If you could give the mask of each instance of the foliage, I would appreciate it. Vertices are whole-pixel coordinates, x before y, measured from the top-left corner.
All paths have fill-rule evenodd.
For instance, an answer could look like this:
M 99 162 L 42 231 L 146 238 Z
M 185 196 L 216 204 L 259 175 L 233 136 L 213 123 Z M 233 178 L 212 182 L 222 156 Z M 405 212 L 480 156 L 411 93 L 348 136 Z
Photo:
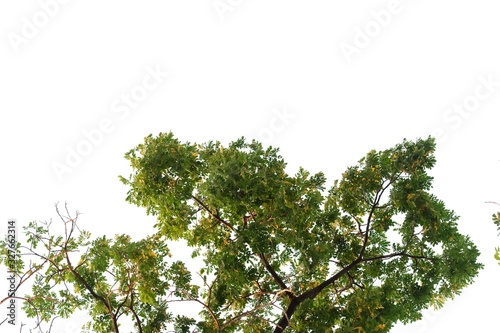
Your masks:
M 219 141 L 200 144 L 182 143 L 170 133 L 160 133 L 157 137 L 148 136 L 143 143 L 126 153 L 134 172 L 127 178 L 120 178 L 130 188 L 127 198 L 129 202 L 146 208 L 147 213 L 156 216 L 158 233 L 170 240 L 185 239 L 193 249 L 193 256 L 202 256 L 205 264 L 199 271 L 204 284 L 195 289 L 188 273 L 186 280 L 176 287 L 178 297 L 203 304 L 202 322 L 197 322 L 194 315 L 185 317 L 182 328 L 187 332 L 189 326 L 204 332 L 296 332 L 388 332 L 397 321 L 409 322 L 421 319 L 421 310 L 429 306 L 439 307 L 472 282 L 482 265 L 477 262 L 479 252 L 468 236 L 460 234 L 457 227 L 458 217 L 430 192 L 432 178 L 426 172 L 435 164 L 433 139 L 406 141 L 384 151 L 371 151 L 354 166 L 348 168 L 326 193 L 325 188 L 326 179 L 323 173 L 312 174 L 301 168 L 292 177 L 285 172 L 286 164 L 276 148 L 265 148 L 256 141 L 248 143 L 242 138 L 224 147 Z
M 22 256 L 30 258 L 28 268 L 24 271 L 25 261 L 19 260 L 23 265 L 18 266 L 17 273 L 21 277 L 19 285 L 23 284 L 28 278 L 32 277 L 32 294 L 21 297 L 24 301 L 23 309 L 29 317 L 37 317 L 37 323 L 48 322 L 57 317 L 68 318 L 76 309 L 86 309 L 93 320 L 85 326 L 89 332 L 118 332 L 118 318 L 128 316 L 132 318 L 138 332 L 156 332 L 164 328 L 170 317 L 162 297 L 168 292 L 169 286 L 167 279 L 171 270 L 165 263 L 164 258 L 169 256 L 169 250 L 157 234 L 136 242 L 132 241 L 130 237 L 125 235 L 117 235 L 113 240 L 103 236 L 91 241 L 89 233 L 78 228 L 77 223 L 79 212 L 72 218 L 66 208 L 67 215 L 63 216 L 56 207 L 59 216 L 64 227 L 63 235 L 51 235 L 51 222 L 31 222 L 24 228 L 28 246 L 19 246 L 19 250 L 28 251 Z M 76 252 L 84 252 L 75 265 L 75 256 Z M 1 260 L 5 261 L 5 243 L 3 243 Z
M 28 246 L 17 245 L 18 254 L 30 259 L 15 264 L 21 283 L 33 278 L 32 294 L 24 297 L 24 311 L 39 322 L 70 316 L 77 309 L 86 309 L 93 320 L 85 326 L 91 332 L 118 332 L 124 316 L 133 321 L 137 332 L 202 332 L 206 333 L 257 332 L 388 332 L 398 320 L 406 323 L 420 319 L 422 310 L 430 306 L 440 307 L 472 282 L 482 265 L 477 262 L 479 252 L 468 236 L 460 234 L 457 225 L 458 217 L 430 192 L 432 179 L 426 172 L 435 164 L 433 139 L 406 141 L 384 151 L 371 151 L 354 166 L 350 167 L 326 190 L 326 176 L 321 172 L 312 174 L 301 167 L 293 176 L 286 173 L 286 164 L 277 149 L 239 139 L 225 147 L 219 141 L 200 144 L 182 143 L 170 133 L 161 133 L 155 137 L 151 135 L 125 155 L 132 168 L 132 175 L 119 178 L 128 187 L 127 202 L 146 208 L 147 213 L 157 216 L 157 233 L 136 242 L 128 235 L 102 236 L 91 241 L 89 233 L 79 229 L 76 216 L 58 213 L 64 228 L 60 235 L 51 234 L 50 223 L 31 222 L 25 229 Z M 191 272 L 180 258 L 170 258 L 167 242 L 184 239 L 193 249 L 192 256 L 204 259 L 198 272 Z M 168 307 L 179 302 L 192 302 L 202 311 L 174 315 Z M 1 247 L 0 261 L 7 264 L 6 242 Z
M 500 212 L 496 212 L 498 213 L 492 215 L 492 219 L 495 225 L 497 226 L 499 232 L 500 230 Z M 500 266 L 500 247 L 496 247 L 494 256 L 497 261 L 499 261 L 499 263 L 498 263 Z
M 492 215 L 492 217 L 493 223 L 497 226 L 497 230 L 500 231 L 500 212 L 498 212 Z M 499 262 L 498 264 L 500 265 L 500 247 L 496 247 L 495 250 L 494 258 Z M 488 201 L 486 203 L 494 204 L 498 206 L 500 206 L 500 204 L 496 202 Z

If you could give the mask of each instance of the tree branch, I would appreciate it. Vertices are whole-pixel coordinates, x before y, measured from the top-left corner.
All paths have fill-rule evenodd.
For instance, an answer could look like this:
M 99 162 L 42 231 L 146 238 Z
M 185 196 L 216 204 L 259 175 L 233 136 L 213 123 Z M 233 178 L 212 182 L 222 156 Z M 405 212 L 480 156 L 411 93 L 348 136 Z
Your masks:
M 258 255 L 259 257 L 262 261 L 263 262 L 266 269 L 271 275 L 275 281 L 279 286 L 282 290 L 289 290 L 288 286 L 287 286 L 281 278 L 269 263 L 263 253 L 259 253 Z M 286 295 L 291 299 L 292 299 L 296 297 L 291 291 L 286 291 Z
M 295 312 L 300 304 L 306 300 L 315 298 L 319 293 L 331 284 L 348 272 L 358 264 L 362 261 L 359 257 L 334 275 L 317 286 L 306 291 L 297 297 L 293 298 L 290 303 L 286 311 L 283 315 L 278 323 L 277 327 L 275 328 L 274 333 L 282 333 L 285 328 L 289 326 L 289 320 Z
M 85 288 L 91 294 L 93 298 L 102 303 L 106 308 L 111 318 L 112 323 L 114 332 L 118 333 L 119 331 L 117 320 L 114 314 L 110 304 L 105 300 L 103 296 L 97 294 L 90 284 L 79 274 L 73 266 L 70 259 L 68 254 L 69 252 L 67 248 L 69 240 L 70 239 L 66 237 L 63 248 L 64 255 L 69 269 L 76 278 Z M 71 236 L 75 226 L 78 215 L 72 220 L 69 215 L 67 219 L 71 221 L 71 229 L 69 235 Z M 56 210 L 60 218 L 64 220 L 63 216 L 60 213 L 56 205 Z M 68 236 L 67 227 L 67 220 L 65 223 L 65 235 Z
M 194 200 L 211 216 L 221 223 L 226 227 L 232 231 L 235 231 L 234 227 L 226 221 L 221 218 L 220 217 L 218 214 L 214 214 L 208 207 L 208 206 L 204 204 L 201 200 L 194 196 L 191 196 L 193 200 Z

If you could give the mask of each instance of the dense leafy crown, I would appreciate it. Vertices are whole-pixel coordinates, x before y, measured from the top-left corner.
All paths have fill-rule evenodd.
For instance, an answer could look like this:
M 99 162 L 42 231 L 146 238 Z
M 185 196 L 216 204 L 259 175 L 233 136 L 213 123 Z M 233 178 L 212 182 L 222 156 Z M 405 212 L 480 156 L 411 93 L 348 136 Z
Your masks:
M 323 173 L 312 174 L 301 168 L 293 177 L 285 172 L 286 164 L 275 148 L 265 148 L 255 140 L 249 143 L 242 138 L 224 147 L 219 141 L 200 144 L 182 143 L 170 133 L 160 133 L 157 137 L 148 136 L 143 143 L 126 153 L 134 172 L 127 178 L 121 177 L 122 182 L 130 187 L 127 198 L 129 202 L 146 208 L 147 213 L 157 216 L 158 234 L 172 240 L 185 239 L 194 251 L 193 255 L 203 257 L 204 264 L 199 273 L 203 281 L 198 287 L 188 272 L 176 287 L 177 297 L 202 303 L 201 319 L 195 314 L 183 315 L 179 331 L 187 332 L 191 329 L 211 332 L 388 332 L 396 321 L 410 322 L 421 318 L 421 310 L 431 305 L 440 306 L 470 284 L 482 266 L 477 261 L 479 252 L 468 236 L 460 234 L 457 228 L 457 216 L 430 192 L 432 178 L 426 172 L 435 164 L 433 138 L 406 141 L 384 151 L 371 151 L 354 166 L 348 168 L 329 190 L 325 190 L 325 177 Z
M 91 241 L 89 233 L 78 229 L 77 216 L 57 211 L 64 228 L 60 235 L 51 233 L 50 223 L 31 222 L 25 229 L 27 244 L 0 242 L 0 260 L 18 273 L 20 286 L 32 277 L 32 294 L 21 297 L 28 316 L 37 317 L 37 323 L 71 315 L 77 309 L 87 310 L 92 320 L 85 328 L 91 332 L 119 332 L 124 318 L 133 323 L 137 333 L 174 332 L 232 333 L 278 332 L 388 332 L 397 321 L 410 322 L 421 318 L 421 311 L 428 306 L 440 306 L 470 284 L 482 266 L 477 261 L 479 253 L 475 245 L 457 230 L 457 216 L 430 192 L 432 178 L 426 172 L 435 164 L 433 139 L 406 141 L 384 151 L 371 151 L 354 166 L 347 169 L 327 192 L 324 173 L 311 174 L 302 168 L 293 176 L 287 174 L 285 162 L 276 149 L 264 147 L 256 141 L 249 143 L 242 138 L 225 146 L 218 142 L 202 144 L 182 143 L 170 133 L 161 133 L 155 137 L 151 136 L 126 154 L 132 168 L 132 175 L 120 179 L 129 188 L 127 198 L 129 202 L 146 208 L 147 213 L 157 216 L 156 233 L 141 240 L 133 240 L 129 235 L 101 236 Z M 185 240 L 203 262 L 196 272 L 189 270 L 184 258 L 172 258 L 167 243 L 176 240 Z M 181 302 L 197 304 L 183 315 L 176 307 Z M 13 262 L 12 257 L 28 259 Z

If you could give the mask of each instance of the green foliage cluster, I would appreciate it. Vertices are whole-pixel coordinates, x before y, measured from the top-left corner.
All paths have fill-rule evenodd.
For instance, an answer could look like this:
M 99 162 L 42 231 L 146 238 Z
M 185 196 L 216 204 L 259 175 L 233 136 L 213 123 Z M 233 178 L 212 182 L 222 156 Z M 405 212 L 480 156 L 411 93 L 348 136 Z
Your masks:
M 46 228 L 31 223 L 27 229 L 31 251 L 41 244 L 45 254 L 39 256 L 42 262 L 29 268 L 30 272 L 45 270 L 43 275 L 37 277 L 25 308 L 28 314 L 47 320 L 57 315 L 67 316 L 77 308 L 87 309 L 93 318 L 87 329 L 97 332 L 119 332 L 119 317 L 130 316 L 139 332 L 165 332 L 172 326 L 176 332 L 230 333 L 235 332 L 389 332 L 396 322 L 408 323 L 420 319 L 422 310 L 430 306 L 440 307 L 471 283 L 482 266 L 477 260 L 480 253 L 469 237 L 460 233 L 457 226 L 458 217 L 430 192 L 433 179 L 426 173 L 435 163 L 433 138 L 405 141 L 390 149 L 370 152 L 354 166 L 350 167 L 327 190 L 325 174 L 312 174 L 301 167 L 293 176 L 286 173 L 286 164 L 276 148 L 264 148 L 258 141 L 246 142 L 242 137 L 226 146 L 217 141 L 200 144 L 182 143 L 171 133 L 161 133 L 155 137 L 151 135 L 125 155 L 132 168 L 132 175 L 119 178 L 129 189 L 126 200 L 145 209 L 157 218 L 156 234 L 140 241 L 132 241 L 129 236 L 100 237 L 90 242 L 88 232 L 77 233 L 76 219 L 65 218 L 65 236 L 51 236 Z M 192 256 L 204 259 L 198 272 L 190 272 L 184 262 L 170 258 L 167 241 L 185 240 L 193 250 Z M 174 316 L 167 306 L 178 302 L 192 302 L 201 308 L 201 312 Z M 77 251 L 85 249 L 77 266 L 69 258 Z M 56 293 L 54 285 L 65 286 Z
M 493 214 L 492 219 L 495 225 L 497 226 L 499 232 L 500 230 L 500 212 L 495 213 L 497 214 Z M 494 256 L 497 261 L 498 259 L 499 263 L 498 263 L 500 266 L 500 247 L 496 247 Z
M 225 147 L 217 141 L 202 145 L 182 143 L 170 133 L 163 133 L 155 137 L 151 136 L 125 155 L 135 172 L 127 178 L 121 177 L 122 182 L 130 187 L 127 201 L 146 208 L 148 213 L 157 216 L 159 234 L 173 240 L 184 239 L 194 248 L 194 254 L 203 257 L 205 264 L 201 271 L 206 286 L 197 296 L 206 305 L 201 315 L 215 332 L 259 331 L 264 332 L 280 332 L 286 329 L 298 332 L 343 331 L 388 332 L 396 321 L 410 322 L 421 318 L 421 310 L 431 305 L 440 306 L 470 283 L 482 265 L 477 262 L 478 250 L 468 237 L 460 234 L 457 228 L 457 216 L 430 192 L 432 178 L 425 172 L 435 164 L 433 139 L 406 141 L 388 150 L 370 152 L 355 166 L 348 168 L 326 193 L 324 173 L 311 174 L 302 168 L 292 177 L 285 172 L 286 165 L 276 149 L 264 147 L 256 141 L 248 143 L 242 138 Z
M 76 310 L 87 310 L 92 320 L 86 326 L 87 332 L 117 332 L 119 325 L 118 321 L 120 317 L 130 316 L 139 332 L 157 332 L 165 327 L 171 316 L 168 312 L 163 298 L 169 290 L 169 274 L 175 274 L 179 269 L 176 265 L 168 266 L 164 260 L 171 255 L 168 249 L 157 234 L 138 241 L 132 241 L 130 236 L 118 235 L 112 240 L 103 235 L 90 242 L 90 233 L 79 229 L 77 225 L 78 214 L 74 217 L 61 215 L 57 207 L 58 213 L 64 226 L 64 235 L 52 235 L 50 228 L 51 222 L 31 222 L 23 228 L 27 237 L 27 246 L 18 245 L 19 255 L 22 249 L 29 258 L 28 268 L 26 262 L 19 260 L 23 264 L 16 269 L 20 279 L 19 286 L 33 276 L 31 294 L 24 295 L 23 309 L 28 316 L 37 318 L 37 323 L 48 322 L 57 317 L 67 318 Z M 2 261 L 6 259 L 4 242 L 2 246 Z

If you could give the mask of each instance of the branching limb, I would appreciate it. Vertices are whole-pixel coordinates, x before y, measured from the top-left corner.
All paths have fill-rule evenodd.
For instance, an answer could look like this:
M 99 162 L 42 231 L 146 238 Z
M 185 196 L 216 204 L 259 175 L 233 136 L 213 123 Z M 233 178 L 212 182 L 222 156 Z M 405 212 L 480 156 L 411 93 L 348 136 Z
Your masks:
M 293 294 L 287 285 L 286 285 L 282 279 L 273 268 L 267 260 L 264 254 L 260 253 L 258 256 L 262 261 L 266 269 L 271 275 L 277 284 L 278 284 L 282 291 L 285 291 L 286 295 L 291 299 L 295 298 L 294 292 Z
M 235 231 L 234 227 L 229 223 L 221 218 L 218 213 L 215 213 L 210 210 L 209 207 L 198 198 L 194 196 L 192 196 L 192 199 L 196 201 L 207 213 L 221 223 L 226 227 L 232 231 Z

